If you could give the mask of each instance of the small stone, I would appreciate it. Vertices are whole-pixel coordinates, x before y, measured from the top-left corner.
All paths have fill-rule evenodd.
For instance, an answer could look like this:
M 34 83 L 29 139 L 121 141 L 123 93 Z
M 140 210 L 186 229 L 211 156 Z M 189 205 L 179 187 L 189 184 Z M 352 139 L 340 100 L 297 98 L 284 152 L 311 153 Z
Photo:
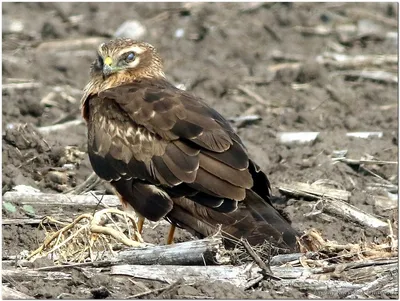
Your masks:
M 185 33 L 185 30 L 181 28 L 180 28 L 176 30 L 175 33 L 175 37 L 179 39 L 180 38 L 184 37 Z
M 127 21 L 122 24 L 116 31 L 114 35 L 115 37 L 122 38 L 130 38 L 135 40 L 139 40 L 145 35 L 147 30 L 146 29 L 141 23 L 135 20 L 130 20 L 132 21 Z
M 2 24 L 2 33 L 4 34 L 15 33 L 19 33 L 23 31 L 24 29 L 24 23 L 18 20 L 13 20 L 7 17 L 3 17 Z

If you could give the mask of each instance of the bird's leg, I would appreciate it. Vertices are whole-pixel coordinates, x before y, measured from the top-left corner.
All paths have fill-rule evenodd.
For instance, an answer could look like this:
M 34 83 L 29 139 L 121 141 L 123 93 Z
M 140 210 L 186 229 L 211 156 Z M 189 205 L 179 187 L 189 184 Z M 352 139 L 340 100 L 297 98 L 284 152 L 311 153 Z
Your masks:
M 175 225 L 171 224 L 168 235 L 167 240 L 167 244 L 170 245 L 168 244 L 173 244 L 174 236 L 174 234 L 176 227 Z
M 138 216 L 138 220 L 137 225 L 139 234 L 142 234 L 143 227 L 145 219 L 143 216 L 139 215 Z

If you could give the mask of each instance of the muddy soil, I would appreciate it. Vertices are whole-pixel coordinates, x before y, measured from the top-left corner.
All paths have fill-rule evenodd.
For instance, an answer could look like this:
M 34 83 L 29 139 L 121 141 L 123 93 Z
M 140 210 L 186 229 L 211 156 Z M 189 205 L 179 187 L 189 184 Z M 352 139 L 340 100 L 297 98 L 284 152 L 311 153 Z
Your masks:
M 397 164 L 350 166 L 341 162 L 333 164 L 334 151 L 347 150 L 346 156 L 351 159 L 372 158 L 384 161 L 397 161 L 398 148 L 397 84 L 389 80 L 371 80 L 352 75 L 351 71 L 383 69 L 397 76 L 397 64 L 342 67 L 332 64 L 321 64 L 317 58 L 328 52 L 346 55 L 397 55 L 397 42 L 386 33 L 397 32 L 397 7 L 395 3 L 364 3 L 362 13 L 356 14 L 359 4 L 267 3 L 189 3 L 3 3 L 3 46 L 2 185 L 3 194 L 16 185 L 30 185 L 44 192 L 60 193 L 82 183 L 92 172 L 86 153 L 86 127 L 82 123 L 61 131 L 44 132 L 41 128 L 81 118 L 79 110 L 81 91 L 88 79 L 89 66 L 94 58 L 97 44 L 89 42 L 74 46 L 73 42 L 61 48 L 42 46 L 45 42 L 65 40 L 110 39 L 125 20 L 137 20 L 147 29 L 140 38 L 156 46 L 163 58 L 167 77 L 174 83 L 202 97 L 228 119 L 244 115 L 258 115 L 261 119 L 255 122 L 234 123 L 251 156 L 269 176 L 274 194 L 280 195 L 278 188 L 280 183 L 324 181 L 332 186 L 352 192 L 349 203 L 382 219 L 390 219 L 397 230 L 396 210 L 376 205 L 375 196 L 389 197 L 384 185 L 398 184 Z M 129 282 L 126 277 L 105 277 L 99 274 L 89 278 L 76 271 L 71 280 L 54 281 L 41 279 L 18 283 L 8 280 L 15 288 L 36 298 L 124 298 L 162 285 L 156 282 L 140 281 Z M 316 202 L 290 198 L 278 204 L 292 220 L 293 227 L 301 231 L 316 228 L 325 238 L 343 243 L 356 243 L 361 240 L 374 241 L 384 239 L 385 234 L 327 214 L 311 214 Z M 277 292 L 269 289 L 267 283 L 246 291 L 221 283 L 196 283 L 181 286 L 162 294 L 149 294 L 144 298 L 222 298 L 306 298 L 308 293 L 299 291 Z M 2 258 L 37 248 L 44 236 L 35 225 L 3 225 Z M 321 132 L 313 143 L 284 145 L 278 140 L 279 132 L 296 132 L 301 131 Z M 155 243 L 164 243 L 167 229 L 162 226 L 153 229 L 148 227 L 145 240 Z M 32 217 L 32 213 L 18 206 L 12 212 L 3 205 L 3 218 Z M 81 213 L 74 210 L 47 211 L 43 208 L 34 208 L 34 218 L 50 214 L 72 216 Z M 366 139 L 346 137 L 346 132 L 379 131 L 383 136 Z M 309 32 L 320 27 L 332 28 L 329 34 L 317 34 Z M 193 238 L 183 230 L 178 233 L 177 242 Z M 350 25 L 353 31 L 334 30 L 342 25 Z M 94 188 L 111 193 L 107 187 L 101 184 Z M 106 287 L 109 293 L 98 294 L 99 287 Z M 380 188 L 371 189 L 372 184 L 381 184 Z M 371 18 L 377 14 L 383 18 Z

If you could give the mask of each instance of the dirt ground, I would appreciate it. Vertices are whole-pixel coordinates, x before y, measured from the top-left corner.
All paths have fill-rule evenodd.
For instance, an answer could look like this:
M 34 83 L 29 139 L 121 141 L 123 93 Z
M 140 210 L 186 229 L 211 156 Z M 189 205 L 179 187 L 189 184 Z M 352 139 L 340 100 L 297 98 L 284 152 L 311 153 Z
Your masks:
M 348 66 L 320 62 L 329 52 L 344 55 L 397 55 L 397 42 L 388 33 L 397 31 L 398 12 L 396 3 L 367 3 L 358 11 L 360 4 L 270 3 L 155 3 L 3 3 L 3 24 L 2 155 L 2 188 L 3 194 L 16 185 L 30 185 L 44 192 L 60 193 L 83 182 L 92 172 L 86 152 L 86 127 L 82 122 L 63 131 L 41 132 L 39 128 L 80 119 L 79 104 L 82 89 L 87 82 L 90 63 L 94 60 L 97 44 L 89 41 L 79 45 L 67 44 L 63 47 L 47 47 L 45 42 L 94 38 L 109 40 L 125 20 L 137 20 L 147 29 L 141 39 L 156 46 L 164 60 L 166 74 L 171 81 L 202 97 L 227 118 L 258 114 L 262 120 L 246 123 L 234 123 L 251 156 L 269 176 L 274 194 L 280 195 L 278 188 L 281 183 L 324 181 L 334 187 L 352 192 L 349 203 L 384 220 L 389 219 L 397 232 L 397 210 L 376 205 L 375 196 L 389 197 L 386 187 L 398 186 L 397 164 L 359 166 L 332 161 L 335 151 L 347 150 L 346 157 L 351 159 L 372 158 L 384 161 L 398 161 L 397 83 L 390 80 L 359 78 L 353 71 L 368 70 L 385 70 L 397 76 L 397 63 L 382 65 L 378 63 Z M 94 298 L 99 296 L 94 289 L 104 286 L 111 292 L 108 298 L 125 298 L 143 291 L 143 284 L 149 289 L 160 287 L 161 283 L 146 281 L 129 282 L 123 277 L 92 276 L 89 280 L 77 271 L 72 280 L 52 281 L 40 279 L 29 282 L 12 283 L 18 290 L 38 298 Z M 343 243 L 355 243 L 361 240 L 380 241 L 385 236 L 380 232 L 328 214 L 309 215 L 316 203 L 298 199 L 290 199 L 279 204 L 292 220 L 293 227 L 301 231 L 316 228 L 325 238 Z M 265 284 L 257 289 L 244 291 L 225 283 L 197 283 L 181 286 L 164 294 L 149 294 L 145 298 L 186 298 L 190 296 L 206 298 L 307 298 L 307 291 L 274 292 Z M 37 248 L 44 236 L 35 225 L 2 225 L 3 258 Z M 6 209 L 3 204 L 3 218 L 39 217 L 49 214 L 56 216 L 70 216 L 82 213 L 66 208 L 34 208 L 34 214 L 17 205 L 14 213 Z M 280 144 L 278 132 L 320 131 L 319 137 L 312 144 Z M 163 243 L 167 230 L 162 227 L 147 230 L 145 240 L 155 243 Z M 382 132 L 382 136 L 368 139 L 347 137 L 346 133 L 360 131 Z M 192 238 L 183 229 L 178 234 L 177 242 Z M 322 27 L 332 29 L 327 34 L 307 32 Z M 95 189 L 110 191 L 102 184 Z M 28 83 L 24 89 L 14 83 Z M 373 184 L 381 184 L 379 188 L 372 189 Z M 398 190 L 391 188 L 394 196 Z M 381 19 L 370 16 L 380 15 Z

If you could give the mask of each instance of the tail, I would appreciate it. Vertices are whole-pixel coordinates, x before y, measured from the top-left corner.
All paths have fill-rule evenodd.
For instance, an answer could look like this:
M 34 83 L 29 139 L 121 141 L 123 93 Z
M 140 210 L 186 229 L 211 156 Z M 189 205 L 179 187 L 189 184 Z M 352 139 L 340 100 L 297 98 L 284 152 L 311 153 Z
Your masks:
M 196 203 L 186 198 L 173 199 L 174 204 L 173 208 L 167 216 L 170 221 L 178 226 L 186 229 L 198 237 L 206 237 L 215 233 L 221 227 L 222 234 L 228 247 L 234 246 L 242 237 L 247 239 L 251 245 L 257 245 L 262 244 L 266 241 L 279 248 L 294 252 L 298 250 L 296 239 L 299 233 L 292 228 L 288 221 L 284 219 L 274 207 L 252 190 L 247 190 L 245 200 L 239 203 L 239 207 L 236 211 L 229 213 L 222 213 Z

